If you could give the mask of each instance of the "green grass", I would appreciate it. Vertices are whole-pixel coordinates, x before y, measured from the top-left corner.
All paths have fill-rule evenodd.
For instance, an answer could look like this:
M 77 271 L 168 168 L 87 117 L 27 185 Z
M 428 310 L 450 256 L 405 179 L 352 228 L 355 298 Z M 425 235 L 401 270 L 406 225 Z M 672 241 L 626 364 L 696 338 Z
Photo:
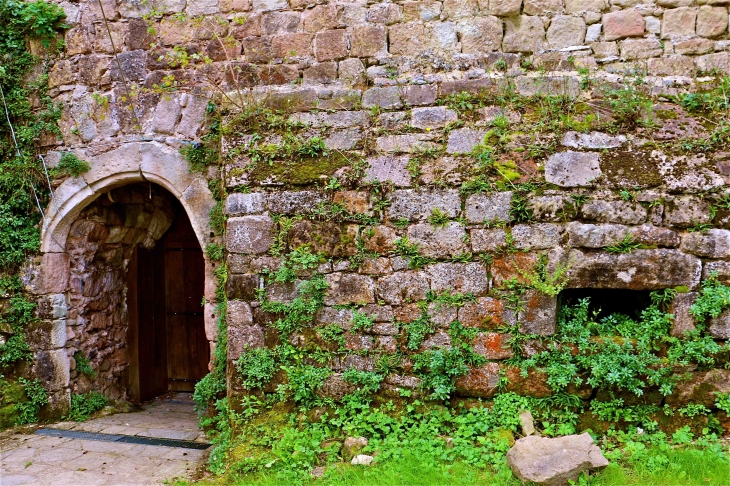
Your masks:
M 671 486 L 725 486 L 730 484 L 730 465 L 727 445 L 723 452 L 692 448 L 679 448 L 667 452 L 655 447 L 646 448 L 647 454 L 610 464 L 605 470 L 580 479 L 577 484 L 595 486 L 654 485 Z M 306 480 L 303 484 L 321 486 L 396 486 L 414 485 L 422 486 L 467 485 L 517 486 L 523 484 L 507 471 L 499 474 L 460 462 L 448 464 L 441 463 L 435 458 L 406 453 L 401 457 L 368 467 L 351 465 L 343 463 L 330 466 L 323 477 Z M 262 472 L 254 474 L 208 479 L 194 483 L 179 481 L 176 486 L 227 484 L 251 486 L 283 486 L 282 478 L 273 473 Z

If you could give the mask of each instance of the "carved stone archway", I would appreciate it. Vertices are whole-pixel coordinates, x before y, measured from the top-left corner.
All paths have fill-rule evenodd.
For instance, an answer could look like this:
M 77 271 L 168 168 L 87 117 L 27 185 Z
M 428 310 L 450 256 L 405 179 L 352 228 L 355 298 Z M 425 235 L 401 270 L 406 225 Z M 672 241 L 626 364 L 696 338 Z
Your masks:
M 72 225 L 86 207 L 108 191 L 130 184 L 142 182 L 155 183 L 168 191 L 180 202 L 188 217 L 201 247 L 205 249 L 213 237 L 209 223 L 211 210 L 215 201 L 203 176 L 190 173 L 188 164 L 176 147 L 155 141 L 134 141 L 114 145 L 104 152 L 97 147 L 71 150 L 75 155 L 89 163 L 91 169 L 78 177 L 66 179 L 53 193 L 53 197 L 46 210 L 41 235 L 41 256 L 40 267 L 34 287 L 39 296 L 41 315 L 48 323 L 49 337 L 36 353 L 35 374 L 44 380 L 50 393 L 52 411 L 61 412 L 68 407 L 69 399 L 70 361 L 66 343 L 67 337 L 66 322 L 70 289 L 70 260 L 66 245 Z M 216 282 L 213 263 L 206 260 L 205 283 L 205 330 L 212 349 L 216 340 L 214 306 Z

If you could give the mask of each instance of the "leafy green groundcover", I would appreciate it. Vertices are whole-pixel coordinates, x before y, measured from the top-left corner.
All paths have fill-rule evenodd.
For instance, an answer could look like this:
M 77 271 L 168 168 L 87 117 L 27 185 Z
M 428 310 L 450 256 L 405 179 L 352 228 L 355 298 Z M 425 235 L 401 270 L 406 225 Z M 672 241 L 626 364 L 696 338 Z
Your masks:
M 327 415 L 288 413 L 281 403 L 260 414 L 260 404 L 252 400 L 241 414 L 227 411 L 238 428 L 229 456 L 213 456 L 214 465 L 223 475 L 202 480 L 198 484 L 282 485 L 297 484 L 338 485 L 421 485 L 468 484 L 519 485 L 506 464 L 505 454 L 515 439 L 519 425 L 517 414 L 527 403 L 525 398 L 507 392 L 497 397 L 492 408 L 485 407 L 455 410 L 444 407 L 428 407 L 418 402 L 400 407 L 388 402 L 376 408 L 352 403 Z M 603 485 L 643 484 L 648 485 L 726 485 L 730 476 L 729 444 L 708 433 L 696 438 L 687 426 L 670 435 L 633 428 L 626 432 L 612 430 L 597 440 L 612 465 L 602 472 L 580 478 L 578 484 Z M 376 463 L 371 467 L 352 466 L 341 460 L 341 444 L 346 436 L 369 437 L 369 444 L 361 453 L 376 455 Z M 326 466 L 322 478 L 311 478 L 310 471 L 317 465 Z

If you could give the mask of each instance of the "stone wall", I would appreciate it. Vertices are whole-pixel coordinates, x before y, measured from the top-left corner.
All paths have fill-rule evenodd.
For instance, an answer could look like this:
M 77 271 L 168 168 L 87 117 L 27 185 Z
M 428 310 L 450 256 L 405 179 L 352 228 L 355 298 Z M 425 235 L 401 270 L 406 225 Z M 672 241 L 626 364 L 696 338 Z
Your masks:
M 208 133 L 207 113 L 211 99 L 231 112 L 226 122 L 234 121 L 240 109 L 264 105 L 291 117 L 284 130 L 248 126 L 225 133 L 223 172 L 209 171 L 208 179 L 223 178 L 230 194 L 226 202 L 229 279 L 229 359 L 232 364 L 246 345 L 271 346 L 277 341 L 257 300 L 257 289 L 264 288 L 271 301 L 290 301 L 297 293 L 296 285 L 267 284 L 267 271 L 277 270 L 282 260 L 268 254 L 273 243 L 283 243 L 284 254 L 306 243 L 330 260 L 316 270 L 327 277 L 328 295 L 311 328 L 333 323 L 349 330 L 352 312 L 336 306 L 353 303 L 376 321 L 369 333 L 346 333 L 348 352 L 330 366 L 339 373 L 350 366 L 371 370 L 376 355 L 403 350 L 402 325 L 420 317 L 417 303 L 431 292 L 473 292 L 477 300 L 457 309 L 442 306 L 428 310 L 438 329 L 423 342 L 421 350 L 450 345 L 446 327 L 454 319 L 481 330 L 474 348 L 491 361 L 458 380 L 458 392 L 466 396 L 491 396 L 510 351 L 500 325 L 519 323 L 525 332 L 548 335 L 554 332 L 556 300 L 529 290 L 521 314 L 509 309 L 500 293 L 511 278 L 521 279 L 545 255 L 551 268 L 570 263 L 568 286 L 644 290 L 683 287 L 676 304 L 678 332 L 693 325 L 686 312 L 703 278 L 713 271 L 730 280 L 730 217 L 720 203 L 730 170 L 726 145 L 685 149 L 683 143 L 710 139 L 714 121 L 689 114 L 665 98 L 714 86 L 714 75 L 730 73 L 727 2 L 589 0 L 329 2 L 290 0 L 157 0 L 149 2 L 104 0 L 96 1 L 60 2 L 68 14 L 65 54 L 49 67 L 50 96 L 63 105 L 62 140 L 44 139 L 52 166 L 62 150 L 73 150 L 93 166 L 89 182 L 120 173 L 174 165 L 172 180 L 186 180 L 184 161 L 140 152 L 140 165 L 125 169 L 124 143 L 161 144 L 168 154 Z M 52 319 L 76 320 L 76 306 L 100 317 L 105 349 L 95 363 L 116 377 L 123 364 L 113 356 L 119 342 L 107 339 L 124 319 L 122 304 L 102 291 L 97 299 L 82 298 L 74 289 L 71 307 Z M 605 102 L 612 90 L 634 84 L 651 99 L 647 126 L 612 125 L 614 108 Z M 253 164 L 251 149 L 288 144 L 283 132 L 293 130 L 299 140 L 322 139 L 327 156 L 296 160 L 273 157 L 270 164 Z M 112 266 L 130 248 L 125 246 L 72 258 L 73 272 L 103 279 L 118 296 L 120 271 Z M 500 123 L 498 165 L 509 177 L 492 172 L 483 192 L 463 189 L 479 179 L 472 150 L 494 134 Z M 537 128 L 539 120 L 567 114 L 548 111 L 536 95 L 564 95 L 575 103 L 560 130 Z M 95 247 L 96 206 L 78 222 L 78 248 Z M 428 263 L 416 269 L 396 249 L 396 241 L 407 236 Z M 385 391 L 418 386 L 406 360 L 403 374 L 388 377 Z M 646 248 L 623 254 L 605 252 L 628 234 Z M 65 243 L 43 259 L 43 268 L 63 267 Z M 97 338 L 75 333 L 64 355 Z M 729 338 L 723 318 L 710 329 L 719 341 Z M 347 388 L 337 374 L 327 388 L 335 395 Z M 206 309 L 208 336 L 215 337 L 211 303 Z M 303 346 L 317 337 L 309 331 L 292 339 Z M 283 232 L 281 216 L 303 218 Z M 428 222 L 437 209 L 446 225 Z M 543 386 L 535 379 L 527 384 L 539 393 Z M 533 218 L 515 216 L 523 205 Z M 714 228 L 705 232 L 689 231 L 710 223 Z M 242 390 L 231 375 L 232 394 Z M 341 187 L 324 185 L 336 177 Z
M 404 102 L 414 106 L 431 103 L 437 94 L 459 91 L 465 86 L 489 83 L 491 79 L 516 78 L 519 93 L 528 94 L 536 89 L 534 78 L 540 72 L 558 72 L 568 76 L 568 89 L 573 93 L 578 83 L 577 69 L 598 70 L 609 79 L 616 80 L 628 70 L 637 69 L 657 77 L 656 86 L 664 88 L 691 83 L 693 75 L 730 72 L 727 4 L 723 1 L 697 2 L 693 0 L 626 1 L 584 0 L 471 0 L 372 2 L 318 2 L 275 0 L 158 0 L 149 2 L 108 0 L 101 3 L 111 34 L 111 39 L 97 1 L 61 2 L 72 26 L 66 35 L 66 54 L 51 67 L 49 77 L 52 96 L 64 106 L 62 125 L 64 145 L 73 146 L 144 133 L 195 140 L 207 107 L 204 93 L 252 89 L 260 97 L 277 84 L 284 93 L 267 95 L 294 103 L 323 108 L 382 105 L 386 97 L 394 103 L 392 86 L 406 86 Z

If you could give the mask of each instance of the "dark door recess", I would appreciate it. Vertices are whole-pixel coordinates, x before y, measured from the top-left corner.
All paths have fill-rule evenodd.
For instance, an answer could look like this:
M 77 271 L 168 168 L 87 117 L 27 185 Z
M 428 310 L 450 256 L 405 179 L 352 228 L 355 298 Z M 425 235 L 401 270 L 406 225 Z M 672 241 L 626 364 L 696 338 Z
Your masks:
M 128 389 L 131 400 L 140 402 L 170 391 L 193 391 L 195 385 L 208 371 L 209 345 L 205 335 L 202 299 L 204 294 L 204 260 L 202 251 L 183 208 L 179 207 L 173 225 L 153 249 L 136 248 L 128 270 L 128 293 L 127 298 L 129 322 L 127 337 L 127 348 L 129 360 Z

